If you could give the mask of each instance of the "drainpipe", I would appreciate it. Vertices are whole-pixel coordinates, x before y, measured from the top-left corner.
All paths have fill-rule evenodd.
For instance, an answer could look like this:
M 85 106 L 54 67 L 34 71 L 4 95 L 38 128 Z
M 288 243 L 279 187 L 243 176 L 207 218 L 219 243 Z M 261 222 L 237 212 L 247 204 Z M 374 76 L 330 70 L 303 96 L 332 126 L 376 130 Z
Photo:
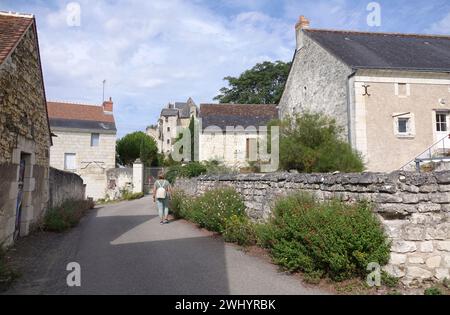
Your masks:
M 352 108 L 351 95 L 355 98 L 354 88 L 354 84 L 352 87 L 350 83 L 352 78 L 356 75 L 357 71 L 353 69 L 352 68 L 352 73 L 348 76 L 347 81 L 347 97 L 346 95 L 347 101 L 347 105 L 348 127 L 347 125 L 348 131 L 348 139 L 349 143 L 353 148 L 353 140 L 352 121 L 353 120 L 352 113 Z

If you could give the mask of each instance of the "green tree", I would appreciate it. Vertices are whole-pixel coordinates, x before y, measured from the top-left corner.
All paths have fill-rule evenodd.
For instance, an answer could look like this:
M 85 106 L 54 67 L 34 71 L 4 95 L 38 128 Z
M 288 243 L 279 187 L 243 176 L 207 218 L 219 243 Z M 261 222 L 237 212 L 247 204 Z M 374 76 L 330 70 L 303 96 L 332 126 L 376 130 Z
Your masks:
M 321 114 L 306 113 L 277 123 L 280 127 L 280 165 L 283 170 L 297 170 L 305 173 L 342 171 L 343 172 L 360 172 L 364 170 L 364 165 L 361 157 L 359 153 L 352 149 L 350 145 L 341 138 L 343 129 L 337 125 L 335 120 Z M 270 125 L 275 125 L 273 121 Z
M 228 81 L 229 87 L 225 87 L 220 90 L 220 94 L 214 98 L 221 103 L 252 104 L 278 104 L 280 100 L 289 74 L 291 63 L 287 63 L 280 61 L 273 62 L 268 62 L 259 63 L 251 69 L 244 72 L 238 78 L 234 77 L 226 77 L 224 80 Z
M 143 132 L 136 132 L 129 134 L 117 141 L 116 150 L 116 154 L 118 159 L 118 163 L 125 166 L 131 166 L 137 159 L 141 159 L 145 166 L 156 166 L 155 163 L 158 164 L 159 159 L 158 156 L 158 151 L 156 142 L 151 137 L 147 135 Z

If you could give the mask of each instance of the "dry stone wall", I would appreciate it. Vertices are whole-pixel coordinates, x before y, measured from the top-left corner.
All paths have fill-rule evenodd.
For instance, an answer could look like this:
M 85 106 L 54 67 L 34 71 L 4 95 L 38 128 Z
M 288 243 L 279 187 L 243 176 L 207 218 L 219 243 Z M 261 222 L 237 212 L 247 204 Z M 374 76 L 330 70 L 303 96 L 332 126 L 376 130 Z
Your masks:
M 348 174 L 291 174 L 287 173 L 210 176 L 204 176 L 191 180 L 179 180 L 176 185 L 176 189 L 181 189 L 192 195 L 199 195 L 211 189 L 226 186 L 233 186 L 244 198 L 249 216 L 256 221 L 263 221 L 270 218 L 273 202 L 278 198 L 297 191 L 305 191 L 314 194 L 318 199 L 323 201 L 338 197 L 346 202 L 369 201 L 374 204 L 374 210 L 383 224 L 387 234 L 392 241 L 392 251 L 390 263 L 384 269 L 401 280 L 405 284 L 411 286 L 428 281 L 439 281 L 449 277 L 450 263 L 450 172 L 446 172 L 420 174 L 416 173 L 398 172 L 390 174 L 378 173 Z

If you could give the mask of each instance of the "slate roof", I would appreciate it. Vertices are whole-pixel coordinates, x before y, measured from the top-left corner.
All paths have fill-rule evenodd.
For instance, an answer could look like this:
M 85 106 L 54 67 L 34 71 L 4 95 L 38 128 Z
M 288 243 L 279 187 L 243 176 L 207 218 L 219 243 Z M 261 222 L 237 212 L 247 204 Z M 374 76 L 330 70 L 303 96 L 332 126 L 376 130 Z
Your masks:
M 162 118 L 163 117 L 167 117 L 178 116 L 179 112 L 179 110 L 178 109 L 168 108 L 164 108 L 161 113 Z
M 179 102 L 175 103 L 175 108 L 179 110 L 180 118 L 189 118 L 190 116 L 190 108 L 188 103 L 184 103 Z
M 163 109 L 161 113 L 162 118 L 163 117 L 167 117 L 178 116 L 183 119 L 190 118 L 191 116 L 191 106 L 196 106 L 192 98 L 189 98 L 187 102 L 177 102 L 173 105 L 169 105 L 169 107 Z
M 83 129 L 89 130 L 108 131 L 113 132 L 117 131 L 114 116 L 110 114 L 105 113 L 102 106 L 77 104 L 54 102 L 48 102 L 47 105 L 51 128 Z
M 31 15 L 25 15 L 13 14 L 0 11 L 0 64 L 2 64 L 16 46 L 23 36 L 24 34 L 34 22 L 34 17 Z
M 306 29 L 303 31 L 311 38 L 335 56 L 354 69 L 384 69 L 441 72 L 446 72 L 450 71 L 450 36 L 443 36 L 408 34 L 384 33 L 376 33 L 345 31 Z
M 245 128 L 252 126 L 258 127 L 267 125 L 272 120 L 278 118 L 278 107 L 275 105 L 243 104 L 201 104 L 200 109 L 200 117 L 202 120 L 202 126 L 203 130 L 209 127 L 214 126 L 220 127 L 224 131 L 228 126 L 232 127 L 241 126 Z

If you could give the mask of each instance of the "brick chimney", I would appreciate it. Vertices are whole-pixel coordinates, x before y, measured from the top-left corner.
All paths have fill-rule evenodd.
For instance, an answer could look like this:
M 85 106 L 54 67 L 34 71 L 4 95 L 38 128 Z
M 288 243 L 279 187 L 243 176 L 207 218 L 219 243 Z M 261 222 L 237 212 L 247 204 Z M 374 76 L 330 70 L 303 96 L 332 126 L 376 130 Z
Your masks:
M 304 42 L 303 35 L 304 37 L 303 31 L 304 29 L 308 29 L 310 25 L 310 21 L 304 16 L 303 15 L 299 17 L 299 20 L 295 26 L 296 34 L 296 39 L 297 43 L 296 48 L 297 51 L 303 48 Z
M 107 113 L 112 114 L 113 112 L 113 102 L 111 96 L 108 101 L 103 102 L 103 109 L 105 113 Z

